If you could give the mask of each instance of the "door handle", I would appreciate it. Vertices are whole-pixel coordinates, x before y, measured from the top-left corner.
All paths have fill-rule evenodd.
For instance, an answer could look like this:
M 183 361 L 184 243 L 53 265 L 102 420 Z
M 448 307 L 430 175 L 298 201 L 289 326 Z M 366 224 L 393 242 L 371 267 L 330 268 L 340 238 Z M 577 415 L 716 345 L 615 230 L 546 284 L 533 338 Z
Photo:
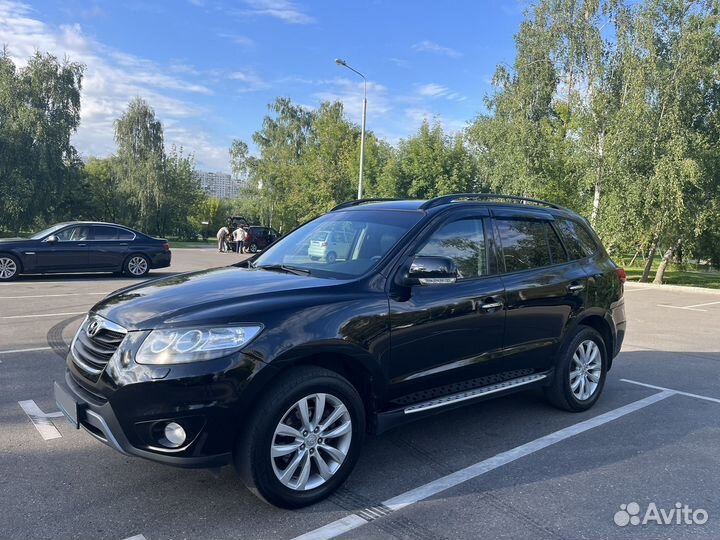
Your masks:
M 127 246 L 129 244 L 127 243 L 121 243 L 117 245 L 123 246 Z
M 480 305 L 480 309 L 487 310 L 502 308 L 504 304 L 500 301 L 494 301 L 496 302 L 491 302 Z
M 85 243 L 80 243 L 79 242 L 78 247 L 84 247 L 88 245 Z
M 567 287 L 567 291 L 574 292 L 578 292 L 582 291 L 585 287 L 584 285 L 580 284 L 572 284 Z

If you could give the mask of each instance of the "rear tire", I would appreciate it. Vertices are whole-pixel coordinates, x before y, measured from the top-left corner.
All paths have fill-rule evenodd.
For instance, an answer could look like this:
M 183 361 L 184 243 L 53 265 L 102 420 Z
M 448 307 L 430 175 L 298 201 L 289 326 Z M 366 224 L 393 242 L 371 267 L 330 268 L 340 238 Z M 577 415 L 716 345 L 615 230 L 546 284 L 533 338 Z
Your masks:
M 258 248 L 256 243 L 252 243 L 249 247 L 249 252 L 255 254 L 253 253 L 257 253 L 258 249 Z
M 150 263 L 147 257 L 141 254 L 133 254 L 128 257 L 125 262 L 123 268 L 124 273 L 129 276 L 135 278 L 141 278 L 147 275 L 150 270 Z
M 21 269 L 19 260 L 15 256 L 7 254 L 2 254 L 0 257 L 0 281 L 10 281 L 16 279 L 19 274 Z
M 259 498 L 271 504 L 284 508 L 296 508 L 313 504 L 327 497 L 345 481 L 357 462 L 365 432 L 365 413 L 362 400 L 356 389 L 345 379 L 333 371 L 313 366 L 302 366 L 288 371 L 278 379 L 259 402 L 241 433 L 234 452 L 234 461 L 243 483 Z
M 331 252 L 326 255 L 326 262 L 330 264 L 334 263 L 336 261 L 337 257 L 336 253 L 335 252 Z
M 606 377 L 608 360 L 605 343 L 601 335 L 591 327 L 581 326 L 574 336 L 563 345 L 558 355 L 558 359 L 555 366 L 552 384 L 544 389 L 545 395 L 548 401 L 557 408 L 572 412 L 580 412 L 591 408 L 597 401 L 604 387 Z

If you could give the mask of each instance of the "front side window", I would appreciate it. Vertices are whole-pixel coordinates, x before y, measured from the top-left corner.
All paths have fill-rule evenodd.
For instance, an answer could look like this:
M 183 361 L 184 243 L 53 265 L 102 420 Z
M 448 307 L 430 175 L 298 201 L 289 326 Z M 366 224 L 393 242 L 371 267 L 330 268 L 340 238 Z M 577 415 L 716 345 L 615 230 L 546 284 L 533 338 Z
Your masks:
M 502 219 L 497 219 L 496 223 L 498 228 L 505 264 L 506 272 L 513 272 L 548 266 L 567 261 L 567 255 L 556 234 L 549 222 L 536 220 Z
M 59 241 L 82 241 L 88 239 L 89 227 L 85 226 L 75 226 L 73 227 L 69 227 L 58 232 L 56 235 Z
M 451 222 L 443 225 L 436 231 L 432 235 L 427 242 L 416 255 L 421 256 L 440 256 L 449 258 L 453 260 L 458 270 L 458 279 L 465 279 L 487 275 L 487 263 L 483 222 L 481 218 L 470 218 Z

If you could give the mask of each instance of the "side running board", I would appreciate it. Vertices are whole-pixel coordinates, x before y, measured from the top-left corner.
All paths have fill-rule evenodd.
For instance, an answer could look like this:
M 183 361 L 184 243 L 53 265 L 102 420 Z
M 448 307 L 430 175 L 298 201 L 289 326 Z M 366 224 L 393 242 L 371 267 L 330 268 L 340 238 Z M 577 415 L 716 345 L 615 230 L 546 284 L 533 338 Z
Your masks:
M 546 378 L 548 373 L 529 375 L 512 379 L 498 383 L 435 398 L 422 402 L 414 404 L 404 409 L 404 414 L 408 415 L 458 403 L 464 401 L 511 389 L 525 385 L 537 382 Z

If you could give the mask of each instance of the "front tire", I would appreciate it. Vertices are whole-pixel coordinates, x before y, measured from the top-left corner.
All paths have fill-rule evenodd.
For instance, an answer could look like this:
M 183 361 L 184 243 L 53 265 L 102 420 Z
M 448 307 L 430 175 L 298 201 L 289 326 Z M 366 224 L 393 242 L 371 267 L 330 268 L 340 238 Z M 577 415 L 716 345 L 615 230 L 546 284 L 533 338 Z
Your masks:
M 545 388 L 545 396 L 551 404 L 558 408 L 572 412 L 579 412 L 584 411 L 592 407 L 598 399 L 604 387 L 608 363 L 606 346 L 602 337 L 596 330 L 590 327 L 581 326 L 579 331 L 568 341 L 563 346 L 558 357 L 551 386 Z
M 0 256 L 0 281 L 10 281 L 15 279 L 20 272 L 20 264 L 18 259 L 12 255 L 4 254 Z
M 249 247 L 249 252 L 255 254 L 253 253 L 257 253 L 258 249 L 257 244 L 255 243 L 251 243 L 251 244 Z
M 150 270 L 150 262 L 143 254 L 135 254 L 128 257 L 125 262 L 123 270 L 126 275 L 135 278 L 141 278 L 147 275 Z
M 253 412 L 237 443 L 234 456 L 236 466 L 243 482 L 257 496 L 268 503 L 285 508 L 296 508 L 313 504 L 327 497 L 344 482 L 356 464 L 365 432 L 365 414 L 362 400 L 356 389 L 345 379 L 335 372 L 314 366 L 305 366 L 291 369 L 270 389 Z

